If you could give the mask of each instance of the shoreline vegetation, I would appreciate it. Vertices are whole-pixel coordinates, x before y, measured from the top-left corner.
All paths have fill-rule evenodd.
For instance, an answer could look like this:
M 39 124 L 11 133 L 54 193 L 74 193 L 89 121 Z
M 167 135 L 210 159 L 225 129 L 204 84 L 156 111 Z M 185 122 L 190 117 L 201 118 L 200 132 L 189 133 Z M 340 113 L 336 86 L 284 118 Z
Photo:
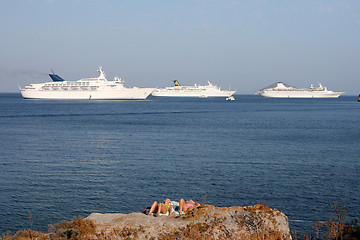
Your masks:
M 35 239 L 39 240 L 46 239 L 60 240 L 69 239 L 82 239 L 86 240 L 99 239 L 149 239 L 153 240 L 178 239 L 243 239 L 260 240 L 303 239 L 308 240 L 313 239 L 317 240 L 344 239 L 360 239 L 360 228 L 356 220 L 346 224 L 347 213 L 344 206 L 339 207 L 336 200 L 333 204 L 334 210 L 333 217 L 325 222 L 317 222 L 311 228 L 309 233 L 299 237 L 295 229 L 290 231 L 287 216 L 276 209 L 271 209 L 264 203 L 243 207 L 216 207 L 211 205 L 203 204 L 183 215 L 164 216 L 158 217 L 148 216 L 142 213 L 122 214 L 109 214 L 116 217 L 116 221 L 110 222 L 106 214 L 92 214 L 86 218 L 81 217 L 77 217 L 70 221 L 63 221 L 53 225 L 49 225 L 49 232 L 47 233 L 36 231 L 32 229 L 33 219 L 28 211 L 30 228 L 26 230 L 20 230 L 13 235 L 8 231 L 0 236 L 0 240 L 20 240 Z M 146 221 L 150 226 L 143 224 L 142 219 L 146 219 Z M 150 227 L 155 227 L 157 233 L 155 234 Z M 172 222 L 179 226 L 173 227 Z M 166 227 L 159 228 L 161 224 Z M 107 220 L 104 225 L 103 219 Z M 234 222 L 229 222 L 230 218 Z

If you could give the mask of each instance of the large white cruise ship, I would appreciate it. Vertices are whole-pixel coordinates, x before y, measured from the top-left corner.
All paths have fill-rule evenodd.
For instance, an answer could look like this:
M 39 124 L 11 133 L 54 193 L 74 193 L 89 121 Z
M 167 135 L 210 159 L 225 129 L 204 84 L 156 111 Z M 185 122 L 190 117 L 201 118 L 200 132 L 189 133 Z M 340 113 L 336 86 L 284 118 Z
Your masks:
M 319 84 L 319 87 L 315 87 L 311 84 L 310 88 L 296 88 L 281 82 L 277 82 L 277 83 L 256 92 L 254 93 L 264 97 L 283 98 L 337 98 L 341 95 L 345 93 L 346 92 L 335 92 L 327 90 L 327 88 L 322 86 L 323 85 Z
M 115 77 L 113 81 L 108 81 L 104 72 L 100 65 L 98 72 L 99 72 L 99 76 L 95 78 L 85 78 L 75 81 L 66 81 L 57 75 L 55 74 L 48 74 L 54 82 L 49 82 L 29 85 L 24 88 L 20 88 L 20 91 L 24 99 L 83 99 L 106 100 L 117 100 L 146 99 L 156 88 L 140 88 L 136 87 L 130 88 L 126 88 L 121 78 Z
M 157 89 L 151 94 L 155 97 L 195 97 L 206 98 L 210 97 L 227 98 L 231 97 L 236 91 L 232 91 L 222 90 L 218 87 L 216 85 L 212 85 L 208 80 L 208 85 L 200 86 L 202 85 L 186 86 L 181 86 L 177 80 L 174 81 L 175 86 L 173 87 L 169 87 Z

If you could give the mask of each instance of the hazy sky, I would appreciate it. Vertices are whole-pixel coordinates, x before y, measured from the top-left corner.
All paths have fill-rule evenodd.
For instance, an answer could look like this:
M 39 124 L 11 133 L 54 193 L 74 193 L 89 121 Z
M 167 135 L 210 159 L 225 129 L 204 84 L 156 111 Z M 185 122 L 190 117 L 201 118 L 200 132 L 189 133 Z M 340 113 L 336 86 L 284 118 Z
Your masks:
M 206 84 L 208 80 L 226 89 L 230 87 L 242 94 L 250 94 L 277 81 L 281 81 L 297 87 L 307 87 L 312 83 L 316 84 L 320 82 L 331 90 L 344 91 L 352 95 L 358 95 L 360 91 L 360 0 L 340 1 L 327 0 L 269 1 L 264 0 L 252 1 L 214 0 L 96 0 L 0 0 L 1 5 L 0 24 L 0 92 L 18 92 L 18 83 L 21 87 L 31 83 L 45 82 L 51 80 L 45 73 L 50 73 L 52 69 L 66 80 L 77 80 L 84 77 L 97 77 L 97 67 L 101 64 L 109 80 L 118 75 L 126 82 L 126 86 L 160 87 L 171 86 L 174 79 L 179 80 L 182 85 Z

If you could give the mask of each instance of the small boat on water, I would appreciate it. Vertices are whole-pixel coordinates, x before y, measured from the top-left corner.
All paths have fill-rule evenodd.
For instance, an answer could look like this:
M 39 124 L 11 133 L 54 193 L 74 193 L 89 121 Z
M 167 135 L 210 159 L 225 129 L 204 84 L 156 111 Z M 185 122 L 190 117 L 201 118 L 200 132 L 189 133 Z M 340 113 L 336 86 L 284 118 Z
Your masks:
M 225 99 L 228 101 L 235 101 L 235 98 L 232 96 L 228 97 Z
M 93 78 L 85 78 L 75 81 L 66 81 L 62 78 L 54 73 L 49 75 L 53 81 L 44 83 L 32 84 L 19 89 L 24 99 L 82 99 L 105 100 L 127 100 L 146 99 L 156 88 L 137 88 L 139 87 L 128 88 L 124 86 L 125 82 L 116 76 L 113 81 L 108 81 L 104 72 L 100 66 L 98 71 L 100 76 Z
M 152 91 L 152 96 L 157 97 L 188 97 L 211 98 L 224 98 L 231 97 L 236 91 L 225 90 L 221 90 L 220 87 L 216 87 L 218 86 L 211 84 L 208 80 L 208 85 L 203 85 L 185 86 L 181 86 L 179 82 L 175 79 L 174 84 L 176 86 L 157 89 L 153 92 Z
M 360 102 L 360 94 L 357 99 L 358 102 Z
M 325 86 L 324 88 L 320 82 L 319 87 L 315 87 L 311 84 L 310 88 L 296 88 L 282 82 L 278 82 L 276 83 L 258 91 L 253 94 L 255 94 L 260 95 L 264 97 L 281 98 L 337 98 L 341 95 L 345 93 L 346 92 L 336 92 L 328 90 Z

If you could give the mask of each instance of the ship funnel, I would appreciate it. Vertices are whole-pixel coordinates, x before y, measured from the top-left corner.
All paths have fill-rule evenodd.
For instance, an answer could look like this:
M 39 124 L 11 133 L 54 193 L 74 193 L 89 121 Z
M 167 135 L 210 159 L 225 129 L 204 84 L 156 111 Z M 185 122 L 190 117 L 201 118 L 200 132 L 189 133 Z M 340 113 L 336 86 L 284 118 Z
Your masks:
M 53 70 L 51 70 L 52 72 L 52 74 L 49 74 L 50 78 L 55 82 L 58 82 L 65 81 L 65 80 L 53 72 Z
M 99 75 L 98 79 L 101 79 L 106 80 L 106 75 L 104 71 L 102 70 L 102 66 L 99 66 L 99 70 L 98 71 L 100 75 Z

